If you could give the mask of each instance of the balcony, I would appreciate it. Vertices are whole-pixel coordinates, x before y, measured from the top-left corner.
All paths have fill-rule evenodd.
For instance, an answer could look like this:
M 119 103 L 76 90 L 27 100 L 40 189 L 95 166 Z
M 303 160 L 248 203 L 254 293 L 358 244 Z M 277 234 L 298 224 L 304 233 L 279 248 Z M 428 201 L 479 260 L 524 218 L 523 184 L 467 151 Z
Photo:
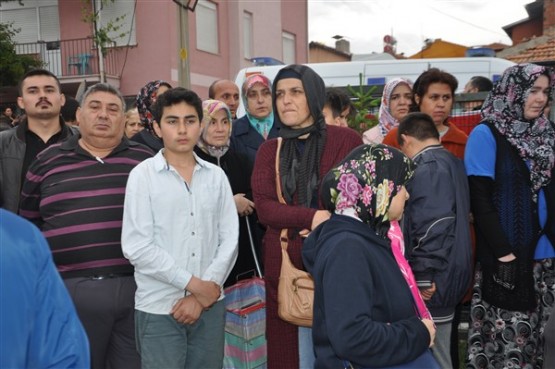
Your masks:
M 16 53 L 31 55 L 43 62 L 44 68 L 50 71 L 58 77 L 63 84 L 73 84 L 85 81 L 93 83 L 100 81 L 100 69 L 98 51 L 91 38 L 66 40 L 46 42 L 42 41 L 31 43 L 16 44 Z M 115 48 L 108 48 L 107 55 L 104 55 L 104 74 L 106 77 L 106 81 L 118 87 L 125 55 L 126 48 Z

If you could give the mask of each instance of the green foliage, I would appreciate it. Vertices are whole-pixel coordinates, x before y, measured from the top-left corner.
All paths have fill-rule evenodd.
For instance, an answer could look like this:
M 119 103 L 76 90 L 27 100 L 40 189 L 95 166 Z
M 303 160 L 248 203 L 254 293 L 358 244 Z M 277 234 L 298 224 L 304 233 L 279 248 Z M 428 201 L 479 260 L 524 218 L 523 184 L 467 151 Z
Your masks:
M 355 106 L 357 112 L 353 119 L 349 120 L 349 127 L 361 133 L 377 125 L 378 121 L 377 117 L 371 113 L 372 108 L 376 107 L 379 105 L 381 98 L 375 98 L 372 96 L 377 87 L 373 86 L 365 91 L 363 83 L 363 76 L 361 72 L 359 75 L 359 85 L 357 89 L 349 85 L 347 87 L 349 94 L 356 99 L 351 103 Z
M 104 57 L 109 52 L 108 48 L 116 45 L 116 39 L 124 37 L 129 34 L 129 31 L 125 32 L 121 31 L 123 26 L 123 22 L 126 16 L 125 15 L 111 19 L 106 25 L 105 27 L 101 27 L 99 23 L 100 13 L 100 9 L 94 11 L 89 8 L 90 0 L 81 0 L 82 4 L 81 11 L 82 21 L 91 24 L 95 30 L 93 36 L 93 40 L 96 46 L 100 48 Z M 103 6 L 109 2 L 113 2 L 116 0 L 101 0 L 102 6 Z
M 15 43 L 12 38 L 21 30 L 17 29 L 14 29 L 12 24 L 0 23 L 0 86 L 15 86 L 24 74 L 28 71 L 34 68 L 39 68 L 43 66 L 43 63 L 39 60 L 29 55 L 18 55 L 16 52 Z

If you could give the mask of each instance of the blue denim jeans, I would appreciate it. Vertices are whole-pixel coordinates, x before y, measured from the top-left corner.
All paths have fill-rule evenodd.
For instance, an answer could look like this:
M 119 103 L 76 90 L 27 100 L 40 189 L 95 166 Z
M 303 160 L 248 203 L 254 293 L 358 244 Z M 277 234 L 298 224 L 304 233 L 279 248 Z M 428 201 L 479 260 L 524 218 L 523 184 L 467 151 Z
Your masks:
M 176 368 L 207 368 L 222 369 L 224 346 L 225 307 L 223 300 L 213 305 L 209 310 L 203 312 L 195 324 L 187 325 L 179 323 L 170 315 L 162 315 L 152 314 L 135 310 L 137 348 L 141 356 L 143 369 Z
M 312 333 L 312 329 L 305 327 L 298 327 L 299 349 L 299 369 L 310 369 L 314 368 L 315 358 L 313 346 Z

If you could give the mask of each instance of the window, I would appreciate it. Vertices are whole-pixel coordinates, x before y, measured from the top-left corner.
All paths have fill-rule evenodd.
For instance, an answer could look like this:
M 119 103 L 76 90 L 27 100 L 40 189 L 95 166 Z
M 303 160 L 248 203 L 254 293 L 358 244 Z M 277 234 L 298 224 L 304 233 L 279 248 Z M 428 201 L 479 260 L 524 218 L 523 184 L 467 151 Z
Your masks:
M 244 12 L 243 17 L 243 50 L 244 58 L 251 59 L 253 55 L 253 17 L 252 13 Z
M 49 0 L 38 2 L 39 1 L 26 0 L 23 7 L 18 2 L 2 4 L 0 11 L 0 19 L 2 23 L 12 23 L 14 28 L 20 31 L 13 36 L 13 41 L 18 44 L 27 43 L 34 43 L 38 41 L 58 41 L 60 37 L 59 22 L 59 18 L 57 2 Z
M 112 1 L 104 2 L 101 0 L 96 0 L 97 9 L 100 9 L 100 17 L 99 28 L 115 27 L 118 29 L 108 31 L 109 37 L 115 42 L 115 46 L 119 46 L 136 45 L 135 16 L 135 1 Z
M 196 45 L 197 49 L 216 54 L 219 52 L 218 37 L 218 17 L 216 4 L 206 0 L 199 0 L 195 11 L 196 15 Z
M 282 32 L 282 41 L 283 63 L 286 64 L 294 64 L 296 61 L 296 48 L 295 35 L 287 32 Z

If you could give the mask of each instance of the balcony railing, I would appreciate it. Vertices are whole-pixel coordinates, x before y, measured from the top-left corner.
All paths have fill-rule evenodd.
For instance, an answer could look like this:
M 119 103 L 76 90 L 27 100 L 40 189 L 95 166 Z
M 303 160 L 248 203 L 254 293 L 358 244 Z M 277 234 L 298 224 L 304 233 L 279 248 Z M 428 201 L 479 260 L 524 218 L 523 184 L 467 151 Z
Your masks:
M 46 42 L 42 41 L 31 43 L 16 44 L 16 50 L 17 54 L 24 54 L 31 55 L 43 62 L 44 68 L 50 71 L 58 77 L 78 77 L 90 75 L 100 75 L 98 51 L 91 38 L 78 39 L 66 40 Z M 108 76 L 121 78 L 121 68 L 123 60 L 120 56 L 121 52 L 121 48 L 109 48 L 107 53 L 104 57 L 104 73 Z

